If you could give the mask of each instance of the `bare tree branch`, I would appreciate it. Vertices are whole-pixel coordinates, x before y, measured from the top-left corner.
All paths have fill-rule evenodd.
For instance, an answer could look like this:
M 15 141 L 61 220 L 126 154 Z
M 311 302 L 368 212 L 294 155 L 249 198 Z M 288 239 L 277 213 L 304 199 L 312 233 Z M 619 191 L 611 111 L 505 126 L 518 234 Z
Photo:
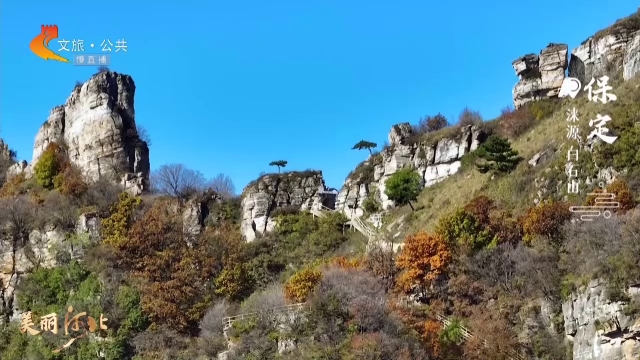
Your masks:
M 24 197 L 17 197 L 19 198 L 3 200 L 0 203 L 0 222 L 6 226 L 5 230 L 9 238 L 18 246 L 23 246 L 27 242 L 30 232 L 34 229 L 36 220 L 36 212 L 37 208 L 34 204 Z
M 186 200 L 198 192 L 206 190 L 206 181 L 203 174 L 198 171 L 190 169 L 181 164 L 168 164 L 162 166 L 152 174 L 151 180 L 154 190 L 162 194 L 182 200 Z
M 219 194 L 225 199 L 235 197 L 236 193 L 235 192 L 235 186 L 233 183 L 232 179 L 228 176 L 222 173 L 220 173 L 215 177 L 211 180 L 209 185 L 213 190 Z

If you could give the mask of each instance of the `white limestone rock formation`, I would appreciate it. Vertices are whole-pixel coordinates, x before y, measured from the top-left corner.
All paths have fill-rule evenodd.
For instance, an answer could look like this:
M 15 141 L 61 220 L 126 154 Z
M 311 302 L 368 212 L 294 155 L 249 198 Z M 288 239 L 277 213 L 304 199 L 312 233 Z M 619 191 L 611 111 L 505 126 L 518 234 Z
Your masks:
M 242 193 L 242 208 L 243 214 L 241 226 L 242 233 L 247 241 L 252 241 L 256 238 L 256 234 L 261 234 L 274 230 L 275 222 L 273 218 L 274 211 L 279 209 L 312 210 L 321 210 L 322 206 L 333 209 L 337 191 L 326 187 L 321 171 L 309 171 L 300 172 L 290 172 L 279 174 L 265 174 L 245 187 Z
M 28 238 L 28 246 L 13 243 L 10 239 L 0 238 L 0 315 L 0 324 L 6 321 L 16 319 L 19 313 L 15 299 L 17 286 L 24 275 L 37 265 L 45 267 L 52 267 L 57 265 L 60 252 L 67 252 L 70 259 L 83 257 L 83 249 L 77 246 L 71 250 L 65 240 L 65 234 L 60 230 L 48 224 L 42 228 L 31 231 Z M 97 214 L 87 213 L 80 216 L 76 224 L 76 235 L 81 236 L 86 236 L 86 240 L 94 242 L 99 240 L 100 234 L 100 222 Z
M 623 76 L 624 80 L 629 80 L 640 74 L 640 31 L 637 31 L 633 37 L 633 38 L 627 45 L 626 53 L 623 60 Z
M 81 169 L 87 179 L 95 180 L 104 176 L 111 178 L 133 194 L 139 194 L 148 188 L 150 167 L 148 144 L 139 137 L 136 127 L 134 105 L 135 85 L 131 76 L 110 72 L 100 72 L 83 84 L 75 88 L 64 105 L 54 108 L 36 136 L 34 146 L 32 164 L 35 164 L 50 142 L 66 143 L 70 160 Z
M 581 292 L 572 294 L 572 298 L 562 304 L 565 333 L 567 337 L 573 344 L 573 360 L 637 360 L 640 356 L 640 318 L 636 316 L 628 316 L 624 310 L 628 304 L 620 301 L 616 302 L 608 300 L 606 290 L 607 284 L 599 280 L 593 280 Z M 640 287 L 630 287 L 627 292 L 632 297 L 637 297 L 640 293 Z
M 450 138 L 444 138 L 436 142 L 422 142 L 414 143 L 410 141 L 414 134 L 410 123 L 402 123 L 393 126 L 388 137 L 390 146 L 377 155 L 372 156 L 366 161 L 360 164 L 347 178 L 337 198 L 336 208 L 349 217 L 360 217 L 364 215 L 363 202 L 368 198 L 373 196 L 382 206 L 382 210 L 387 210 L 395 206 L 394 202 L 385 195 L 385 183 L 389 177 L 404 167 L 411 167 L 419 173 L 425 187 L 430 186 L 445 179 L 458 171 L 461 165 L 461 159 L 463 155 L 475 150 L 484 139 L 484 134 L 475 126 L 462 127 L 455 136 Z
M 519 77 L 519 81 L 513 89 L 513 98 L 514 106 L 517 108 L 529 102 L 553 97 L 557 96 L 565 76 L 565 71 L 568 66 L 567 56 L 569 47 L 565 44 L 557 44 L 551 43 L 537 55 L 533 54 L 526 55 L 515 60 L 512 64 L 517 76 Z
M 205 226 L 205 220 L 214 206 L 223 201 L 222 196 L 213 190 L 209 189 L 194 196 L 186 202 L 183 207 L 179 207 L 176 203 L 176 210 L 180 209 L 182 211 L 183 231 L 186 237 L 186 241 L 191 242 L 201 233 Z
M 584 85 L 594 78 L 604 75 L 609 75 L 622 69 L 624 80 L 629 80 L 640 72 L 640 29 L 638 25 L 640 21 L 640 7 L 636 13 L 619 20 L 611 26 L 600 31 L 586 40 L 572 52 L 569 68 L 568 76 L 579 79 Z

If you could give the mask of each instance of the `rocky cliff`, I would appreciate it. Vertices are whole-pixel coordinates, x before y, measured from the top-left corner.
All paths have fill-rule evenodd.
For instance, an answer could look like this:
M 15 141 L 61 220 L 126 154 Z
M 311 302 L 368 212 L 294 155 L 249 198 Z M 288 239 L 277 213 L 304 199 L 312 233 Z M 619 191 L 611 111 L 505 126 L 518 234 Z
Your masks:
M 304 210 L 319 209 L 323 206 L 333 209 L 337 192 L 326 187 L 321 171 L 306 171 L 304 172 L 291 172 L 279 174 L 266 174 L 249 184 L 242 192 L 242 209 L 243 213 L 241 227 L 242 233 L 247 241 L 255 240 L 256 235 L 273 230 L 275 224 L 273 217 L 276 210 L 285 210 L 289 209 Z
M 624 81 L 633 78 L 640 72 L 640 21 L 640 8 L 637 13 L 619 21 L 612 26 L 590 37 L 572 51 L 569 59 L 567 59 L 568 46 L 564 44 L 551 44 L 541 51 L 539 55 L 533 54 L 528 54 L 515 60 L 512 64 L 519 81 L 513 89 L 513 101 L 516 108 L 529 102 L 557 96 L 565 75 L 579 79 L 584 87 L 593 78 L 618 71 L 622 71 Z
M 63 242 L 67 238 L 64 232 L 52 226 L 45 226 L 40 229 L 31 231 L 26 244 L 20 246 L 7 239 L 0 239 L 0 323 L 7 320 L 15 319 L 19 313 L 15 296 L 16 289 L 23 275 L 28 272 L 36 266 L 49 267 L 55 266 L 58 261 L 57 255 L 63 251 L 68 253 L 70 258 L 79 258 L 83 255 L 81 248 L 67 249 L 69 241 Z M 100 230 L 100 220 L 94 213 L 80 215 L 76 224 L 76 235 L 88 241 L 98 241 Z
M 9 147 L 4 141 L 3 139 L 0 139 L 0 159 L 7 160 L 8 160 L 12 159 L 12 155 L 11 151 Z
M 402 123 L 393 126 L 388 136 L 389 146 L 380 153 L 370 157 L 367 161 L 360 164 L 347 178 L 344 185 L 337 198 L 336 208 L 350 217 L 354 216 L 359 217 L 364 214 L 363 203 L 367 198 L 373 197 L 381 206 L 384 211 L 396 205 L 385 195 L 385 183 L 388 178 L 400 169 L 407 167 L 411 167 L 419 173 L 425 187 L 430 186 L 456 173 L 460 169 L 462 156 L 476 149 L 484 139 L 484 133 L 476 127 L 472 126 L 445 129 L 451 135 L 432 141 L 412 141 L 417 137 L 409 123 Z
M 103 176 L 113 178 L 134 194 L 140 193 L 148 188 L 150 166 L 149 161 L 149 151 L 146 142 L 140 139 L 136 128 L 134 105 L 135 85 L 131 76 L 110 72 L 100 72 L 83 84 L 75 88 L 64 105 L 55 107 L 36 135 L 34 146 L 32 164 L 36 163 L 44 150 L 50 142 L 65 143 L 68 147 L 68 153 L 71 161 L 81 169 L 87 178 L 95 180 Z
M 635 315 L 628 301 L 609 301 L 605 284 L 595 279 L 579 293 L 573 294 L 570 300 L 563 303 L 563 310 L 565 333 L 568 338 L 573 344 L 573 360 L 598 360 L 602 359 L 633 360 L 640 358 L 640 318 L 636 312 Z M 640 287 L 630 287 L 627 292 L 630 298 L 635 298 L 638 302 L 640 294 Z
M 515 86 L 513 90 L 513 96 L 514 106 L 517 108 L 528 102 L 557 96 L 565 76 L 565 71 L 568 66 L 567 58 L 568 46 L 563 44 L 549 44 L 546 48 L 541 51 L 539 55 L 533 54 L 528 54 L 515 60 L 512 64 L 517 76 L 519 77 L 519 81 Z

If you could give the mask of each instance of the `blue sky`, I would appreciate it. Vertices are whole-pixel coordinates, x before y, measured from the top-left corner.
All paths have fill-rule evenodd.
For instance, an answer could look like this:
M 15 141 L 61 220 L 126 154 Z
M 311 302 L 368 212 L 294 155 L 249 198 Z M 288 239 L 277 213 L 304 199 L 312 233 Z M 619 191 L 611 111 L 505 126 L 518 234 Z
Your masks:
M 494 0 L 490 5 L 476 1 L 447 1 L 428 6 L 429 1 L 189 1 L 79 1 L 5 0 L 0 3 L 0 134 L 22 159 L 31 160 L 34 136 L 54 106 L 63 104 L 77 81 L 86 81 L 96 69 L 40 59 L 29 51 L 29 41 L 40 32 L 40 24 L 58 24 L 61 38 L 84 40 L 86 44 L 124 38 L 129 46 L 127 53 L 113 53 L 111 70 L 131 75 L 136 83 L 136 121 L 147 129 L 152 139 L 151 154 L 152 169 L 166 163 L 182 163 L 211 177 L 222 171 L 234 180 L 238 192 L 261 172 L 274 170 L 267 165 L 271 160 L 289 160 L 289 170 L 321 169 L 329 186 L 340 187 L 348 173 L 369 154 L 350 149 L 361 138 L 383 144 L 393 123 L 418 121 L 420 117 L 440 112 L 451 119 L 467 105 L 490 119 L 511 102 L 511 90 L 517 80 L 510 62 L 527 53 L 538 52 L 550 42 L 567 43 L 571 49 L 596 31 L 637 10 L 637 1 L 560 1 L 540 0 L 534 3 Z

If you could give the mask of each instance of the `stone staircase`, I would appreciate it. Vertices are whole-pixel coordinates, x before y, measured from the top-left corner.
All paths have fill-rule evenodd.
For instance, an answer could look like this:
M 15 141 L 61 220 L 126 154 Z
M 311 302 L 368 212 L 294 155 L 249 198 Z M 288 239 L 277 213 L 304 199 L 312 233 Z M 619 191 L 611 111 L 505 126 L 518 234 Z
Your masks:
M 367 225 L 359 218 L 354 216 L 348 223 L 350 225 L 369 239 L 370 239 L 376 236 L 376 232 L 372 228 Z M 319 217 L 325 217 L 327 212 L 334 212 L 337 210 L 326 207 L 322 204 L 320 209 L 311 209 L 310 211 L 314 216 Z
M 381 232 L 365 223 L 360 217 L 353 216 L 347 224 L 349 225 L 362 234 L 367 238 L 367 250 L 371 249 L 374 244 L 383 248 L 392 250 L 396 252 L 400 249 L 402 245 L 397 243 L 389 244 L 382 242 L 384 241 Z M 323 206 L 318 209 L 311 209 L 310 212 L 316 217 L 325 217 L 327 212 L 335 212 L 336 210 Z

